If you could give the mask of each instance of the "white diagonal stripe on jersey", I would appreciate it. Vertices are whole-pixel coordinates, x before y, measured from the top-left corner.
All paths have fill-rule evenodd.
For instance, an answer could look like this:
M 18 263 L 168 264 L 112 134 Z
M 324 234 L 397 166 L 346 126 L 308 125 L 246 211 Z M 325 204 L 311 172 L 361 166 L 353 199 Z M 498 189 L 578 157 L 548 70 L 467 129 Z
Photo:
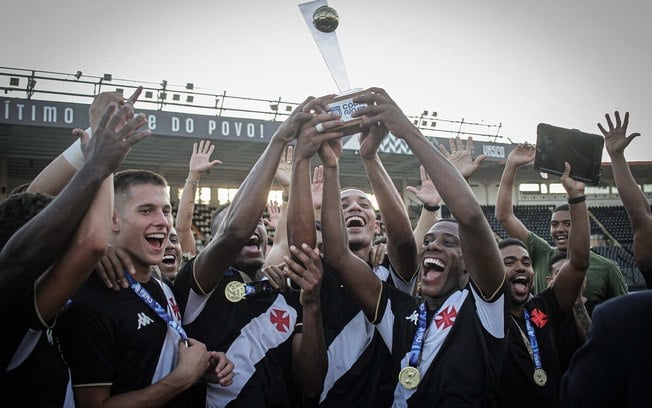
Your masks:
M 32 329 L 28 329 L 20 344 L 11 360 L 7 366 L 6 371 L 12 370 L 22 364 L 25 360 L 31 354 L 39 340 L 43 330 L 36 331 Z
M 268 351 L 280 345 L 293 335 L 297 317 L 297 311 L 287 303 L 282 295 L 277 295 L 275 300 L 266 311 L 253 319 L 246 325 L 242 329 L 239 336 L 233 342 L 226 353 L 227 357 L 234 363 L 234 373 L 233 384 L 227 387 L 222 387 L 215 384 L 207 384 L 206 407 L 223 407 L 236 398 L 240 392 L 255 372 L 255 365 L 263 358 Z M 287 312 L 289 319 L 289 326 L 286 332 L 279 331 L 275 324 L 270 321 L 270 314 L 273 308 Z
M 362 311 L 359 311 L 345 326 L 331 343 L 327 349 L 328 361 L 328 370 L 324 382 L 324 386 L 320 398 L 320 402 L 324 401 L 334 384 L 355 364 L 371 342 L 374 334 L 375 327 L 367 320 Z M 380 280 L 385 281 L 391 274 L 394 281 L 396 280 L 390 270 L 383 265 L 379 265 L 372 270 Z
M 443 329 L 439 329 L 431 327 L 437 323 L 432 321 L 429 328 L 426 333 L 423 343 L 423 349 L 422 358 L 419 362 L 418 368 L 421 375 L 421 381 L 423 381 L 425 375 L 441 348 L 451 330 L 455 325 L 456 319 L 453 324 Z M 440 311 L 448 310 L 450 306 L 453 306 L 458 314 L 468 294 L 468 289 L 463 289 L 450 295 L 444 303 L 440 307 L 437 314 L 433 317 L 433 321 Z M 407 389 L 398 382 L 395 389 L 393 407 L 407 407 L 407 399 L 419 388 L 411 389 Z M 409 365 L 410 349 L 401 361 L 401 369 Z
M 479 293 L 477 293 L 473 285 L 470 285 L 476 304 L 476 312 L 483 327 L 494 337 L 501 339 L 505 337 L 505 313 L 504 306 L 505 297 L 503 293 L 497 300 L 490 302 L 485 301 Z
M 324 388 L 320 398 L 320 403 L 324 400 L 336 381 L 350 369 L 360 357 L 371 342 L 375 328 L 367 319 L 361 310 L 347 324 L 329 346 L 327 351 L 328 357 L 328 369 L 324 383 Z

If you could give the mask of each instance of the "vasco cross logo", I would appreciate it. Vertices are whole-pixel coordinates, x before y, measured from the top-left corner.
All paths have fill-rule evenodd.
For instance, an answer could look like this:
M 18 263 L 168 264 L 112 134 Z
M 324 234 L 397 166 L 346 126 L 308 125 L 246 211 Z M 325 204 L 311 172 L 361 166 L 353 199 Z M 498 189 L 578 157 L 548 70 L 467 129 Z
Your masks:
M 548 321 L 548 317 L 545 313 L 540 310 L 535 308 L 531 312 L 531 321 L 540 329 L 544 327 L 547 323 Z
M 451 305 L 446 308 L 439 313 L 435 317 L 435 323 L 438 329 L 442 330 L 446 329 L 454 324 L 457 314 L 455 307 Z
M 141 328 L 146 326 L 153 322 L 153 320 L 143 312 L 138 313 L 138 325 L 137 330 L 140 330 Z
M 289 315 L 285 311 L 277 309 L 273 309 L 270 313 L 270 319 L 271 323 L 275 325 L 277 330 L 280 332 L 287 332 L 290 324 Z

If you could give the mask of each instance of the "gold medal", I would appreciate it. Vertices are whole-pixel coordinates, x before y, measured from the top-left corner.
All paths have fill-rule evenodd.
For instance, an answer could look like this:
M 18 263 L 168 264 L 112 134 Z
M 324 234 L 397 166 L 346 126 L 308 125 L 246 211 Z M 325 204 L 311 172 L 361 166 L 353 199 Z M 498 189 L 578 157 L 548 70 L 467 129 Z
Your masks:
M 420 381 L 420 374 L 419 370 L 415 367 L 410 366 L 406 366 L 400 371 L 399 376 L 399 380 L 400 384 L 404 386 L 407 389 L 413 389 L 417 387 Z
M 226 299 L 230 301 L 235 303 L 241 301 L 245 296 L 245 284 L 241 282 L 235 281 L 231 281 L 226 285 L 225 290 L 225 295 Z
M 546 385 L 547 381 L 547 375 L 545 371 L 541 368 L 537 368 L 534 372 L 533 377 L 534 381 L 538 386 L 542 386 Z

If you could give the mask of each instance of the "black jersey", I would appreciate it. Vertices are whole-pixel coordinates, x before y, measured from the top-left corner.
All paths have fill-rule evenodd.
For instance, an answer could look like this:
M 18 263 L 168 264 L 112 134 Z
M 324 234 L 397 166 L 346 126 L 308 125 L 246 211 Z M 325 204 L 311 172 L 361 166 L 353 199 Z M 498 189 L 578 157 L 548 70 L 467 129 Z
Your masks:
M 216 287 L 206 295 L 201 295 L 193 277 L 194 258 L 179 272 L 174 282 L 174 288 L 183 316 L 183 323 L 188 335 L 205 343 L 209 350 L 224 351 L 234 364 L 234 383 L 226 388 L 217 384 L 199 385 L 188 392 L 195 402 L 210 407 L 289 407 L 298 405 L 299 398 L 292 379 L 291 364 L 292 338 L 294 333 L 300 330 L 301 312 L 297 296 L 293 294 L 261 293 L 232 303 L 225 296 L 225 289 L 230 281 L 243 281 L 239 273 L 230 268 Z
M 436 312 L 428 312 L 425 331 L 418 367 L 421 377 L 419 385 L 414 389 L 408 389 L 399 383 L 395 386 L 393 406 L 415 407 L 425 406 L 448 407 L 473 406 L 493 407 L 501 405 L 498 377 L 506 351 L 505 322 L 507 307 L 505 296 L 506 286 L 490 301 L 483 300 L 471 282 L 464 289 L 453 292 Z M 393 362 L 399 369 L 408 366 L 410 352 L 417 328 L 419 304 L 424 301 L 401 292 L 384 283 L 380 299 L 376 323 L 378 330 L 391 352 Z
M 157 382 L 170 373 L 176 364 L 176 357 L 180 336 L 131 289 L 122 289 L 117 292 L 106 287 L 94 272 L 81 287 L 60 315 L 58 324 L 64 355 L 71 368 L 73 387 L 88 385 L 110 385 L 110 391 L 112 395 L 138 390 Z M 166 285 L 152 277 L 149 282 L 141 284 L 162 307 L 167 309 L 168 314 L 174 318 L 180 317 L 172 292 Z
M 538 345 L 542 366 L 547 376 L 547 383 L 543 386 L 536 385 L 533 378 L 535 366 L 522 335 L 528 336 L 527 329 L 523 318 L 514 319 L 510 317 L 507 323 L 509 333 L 508 338 L 508 355 L 501 378 L 504 398 L 506 407 L 559 407 L 559 390 L 561 378 L 560 365 L 558 350 L 558 334 L 563 320 L 566 314 L 562 314 L 555 294 L 552 289 L 547 289 L 532 297 L 524 306 L 528 310 Z
M 357 303 L 347 291 L 343 284 L 330 267 L 325 265 L 321 291 L 321 299 L 323 322 L 328 358 L 328 368 L 320 401 L 321 407 L 381 407 L 390 405 L 397 380 L 398 371 L 392 362 L 388 348 L 380 337 L 373 324 L 369 322 Z M 411 293 L 416 279 L 406 283 L 399 277 L 386 256 L 384 263 L 374 268 L 374 273 L 389 285 L 397 287 L 407 293 Z
M 5 319 L 2 337 L 2 364 L 0 370 L 0 392 L 6 401 L 20 401 L 20 406 L 47 407 L 63 407 L 74 406 L 70 384 L 69 370 L 60 353 L 58 340 L 53 334 L 53 327 L 42 321 L 35 310 L 35 301 L 34 286 L 21 297 L 21 301 Z

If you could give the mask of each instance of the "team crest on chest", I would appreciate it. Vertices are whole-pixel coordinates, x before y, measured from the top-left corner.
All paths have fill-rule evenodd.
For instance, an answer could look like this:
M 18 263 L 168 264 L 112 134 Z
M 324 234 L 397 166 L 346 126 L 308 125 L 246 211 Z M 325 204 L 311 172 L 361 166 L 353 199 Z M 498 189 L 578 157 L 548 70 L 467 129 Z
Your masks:
M 434 319 L 437 329 L 444 330 L 453 325 L 455 321 L 457 315 L 457 311 L 453 305 L 449 305 L 447 308 L 441 311 L 436 315 Z
M 548 321 L 548 317 L 545 313 L 540 310 L 536 308 L 531 311 L 530 316 L 530 320 L 540 329 L 544 327 L 547 323 Z
M 168 299 L 168 303 L 173 313 L 175 318 L 177 321 L 181 321 L 181 317 L 180 310 L 178 306 L 175 301 L 174 297 L 169 297 Z
M 270 312 L 270 322 L 276 327 L 277 331 L 285 333 L 288 331 L 290 324 L 290 317 L 288 313 L 284 310 L 276 309 L 272 309 Z

